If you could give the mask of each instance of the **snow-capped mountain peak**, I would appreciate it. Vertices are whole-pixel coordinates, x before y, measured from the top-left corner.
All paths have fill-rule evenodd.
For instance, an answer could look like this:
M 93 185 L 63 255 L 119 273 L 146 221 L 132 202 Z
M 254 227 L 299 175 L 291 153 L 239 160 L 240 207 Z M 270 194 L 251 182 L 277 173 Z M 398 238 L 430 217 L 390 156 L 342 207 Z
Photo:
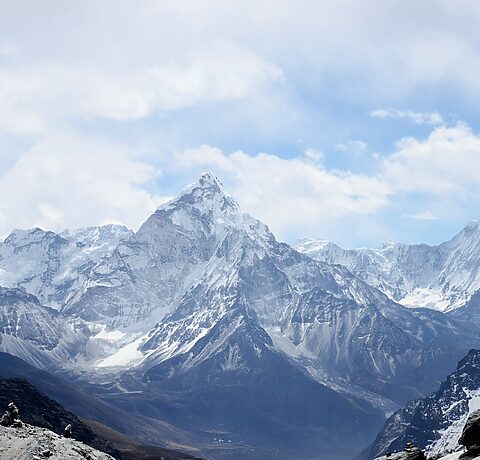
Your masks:
M 4 243 L 14 247 L 26 246 L 32 244 L 36 244 L 40 243 L 49 239 L 56 239 L 60 242 L 62 239 L 59 235 L 51 231 L 46 231 L 36 227 L 31 229 L 14 229 L 7 237 L 4 241 Z M 67 241 L 62 241 L 65 243 Z
M 224 189 L 219 179 L 211 173 L 207 172 L 202 174 L 198 180 L 185 188 L 179 196 L 160 206 L 153 215 L 149 217 L 137 232 L 137 237 L 142 240 L 154 241 L 166 225 L 173 225 L 176 231 L 185 231 L 192 234 L 202 234 L 207 238 L 213 234 L 221 232 L 224 227 L 234 227 L 243 226 L 244 217 L 237 202 Z
M 216 213 L 228 215 L 240 213 L 240 207 L 230 194 L 226 192 L 220 180 L 211 172 L 204 172 L 198 180 L 186 187 L 178 197 L 159 207 L 158 210 L 169 209 L 175 209 L 179 207 L 184 207 L 192 208 L 204 213 L 205 212 L 213 211 Z
M 110 246 L 112 250 L 120 241 L 129 237 L 134 233 L 124 225 L 116 224 L 104 224 L 106 225 L 88 227 L 71 230 L 67 229 L 60 233 L 60 236 L 69 241 L 71 241 L 77 244 L 91 246 L 93 247 L 106 245 Z
M 318 239 L 314 238 L 307 238 L 299 240 L 295 243 L 295 248 L 300 252 L 304 253 L 308 255 L 313 254 L 317 254 L 318 252 L 328 250 L 336 246 L 335 244 L 327 240 Z
M 159 234 L 163 233 L 166 225 L 173 225 L 174 232 L 186 232 L 193 236 L 212 239 L 218 243 L 229 229 L 237 229 L 265 244 L 273 238 L 273 236 L 266 225 L 242 211 L 236 200 L 226 191 L 218 178 L 210 172 L 202 173 L 198 180 L 185 188 L 179 196 L 159 207 L 153 215 L 149 217 L 137 232 L 136 237 L 143 241 L 147 240 L 151 242 L 157 240 Z
M 181 195 L 183 195 L 197 188 L 212 189 L 219 193 L 225 194 L 226 195 L 230 195 L 226 191 L 220 179 L 211 172 L 207 171 L 208 172 L 203 172 L 197 180 L 191 184 L 187 185 L 184 189 Z

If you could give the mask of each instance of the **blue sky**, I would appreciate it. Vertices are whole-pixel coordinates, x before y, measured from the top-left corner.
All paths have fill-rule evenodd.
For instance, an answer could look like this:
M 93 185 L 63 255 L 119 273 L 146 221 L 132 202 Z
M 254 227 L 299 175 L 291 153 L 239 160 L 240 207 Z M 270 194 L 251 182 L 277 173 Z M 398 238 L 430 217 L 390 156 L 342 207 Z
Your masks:
M 376 245 L 385 240 L 436 243 L 450 238 L 468 221 L 480 218 L 480 133 L 478 104 L 480 93 L 480 45 L 478 29 L 480 6 L 476 1 L 329 1 L 158 1 L 46 2 L 0 0 L 0 196 L 0 234 L 5 235 L 13 228 L 38 226 L 53 230 L 119 221 L 135 229 L 161 203 L 174 195 L 206 169 L 214 171 L 246 211 L 266 222 L 280 239 L 289 241 L 308 236 L 329 239 L 347 247 Z

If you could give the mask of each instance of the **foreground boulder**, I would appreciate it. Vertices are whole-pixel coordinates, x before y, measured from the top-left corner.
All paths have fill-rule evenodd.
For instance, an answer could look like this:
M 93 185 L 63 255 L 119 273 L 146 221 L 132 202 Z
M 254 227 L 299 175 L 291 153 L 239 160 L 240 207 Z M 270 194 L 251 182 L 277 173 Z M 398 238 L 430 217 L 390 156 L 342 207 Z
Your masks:
M 476 410 L 470 414 L 465 425 L 461 436 L 459 440 L 460 444 L 466 447 L 467 451 L 467 454 L 471 456 L 480 454 L 480 410 Z
M 68 424 L 65 429 L 64 432 L 63 436 L 67 438 L 71 438 L 72 436 L 72 425 L 70 424 Z

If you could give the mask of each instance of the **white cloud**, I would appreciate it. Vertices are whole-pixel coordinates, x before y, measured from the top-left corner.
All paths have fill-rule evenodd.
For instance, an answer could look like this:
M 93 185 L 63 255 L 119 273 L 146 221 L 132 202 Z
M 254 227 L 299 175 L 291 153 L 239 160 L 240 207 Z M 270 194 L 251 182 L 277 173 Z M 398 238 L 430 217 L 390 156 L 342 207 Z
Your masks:
M 16 51 L 16 49 L 14 45 L 10 43 L 0 43 L 0 57 L 6 57 L 14 55 Z
M 148 193 L 145 189 L 146 184 L 157 176 L 158 172 L 151 166 L 138 160 L 130 151 L 108 142 L 98 141 L 94 143 L 80 141 L 75 138 L 62 137 L 52 141 L 38 144 L 20 157 L 12 167 L 0 176 L 0 195 L 5 198 L 0 202 L 0 235 L 6 235 L 14 228 L 30 228 L 34 226 L 59 231 L 67 227 L 77 227 L 112 222 L 122 222 L 133 228 L 138 227 L 163 199 Z
M 414 97 L 419 86 L 448 82 L 465 89 L 465 94 L 478 96 L 480 61 L 478 49 L 474 46 L 480 9 L 476 3 L 468 1 L 456 6 L 456 14 L 452 17 L 450 4 L 444 0 L 435 3 L 435 13 L 420 11 L 414 2 L 379 3 L 373 0 L 361 2 L 327 0 L 323 2 L 308 0 L 297 2 L 284 0 L 259 2 L 234 0 L 226 3 L 215 0 L 166 2 L 148 1 L 137 3 L 107 0 L 100 4 L 93 2 L 69 5 L 52 2 L 28 4 L 28 16 L 22 1 L 4 4 L 0 21 L 0 56 L 7 56 L 0 64 L 1 85 L 8 96 L 0 96 L 1 112 L 13 114 L 0 120 L 4 129 L 17 132 L 38 131 L 55 115 L 63 121 L 68 117 L 83 119 L 100 116 L 122 121 L 147 117 L 158 110 L 172 110 L 251 96 L 253 105 L 257 91 L 267 91 L 281 80 L 286 84 L 277 91 L 296 98 L 299 105 L 314 92 L 314 99 L 323 94 L 339 95 L 348 100 L 376 101 L 386 99 L 392 102 L 409 95 Z M 439 123 L 438 114 L 421 114 L 398 110 L 396 115 L 406 116 L 423 123 Z M 296 111 L 299 107 L 285 107 L 285 111 Z
M 177 110 L 201 104 L 245 98 L 260 90 L 262 86 L 270 82 L 282 82 L 282 71 L 275 65 L 264 60 L 249 50 L 230 43 L 216 43 L 204 49 L 200 49 L 183 63 L 174 62 L 130 69 L 88 68 L 60 65 L 32 67 L 27 70 L 0 70 L 0 105 L 2 109 L 0 116 L 0 128 L 18 134 L 43 132 L 55 122 L 63 123 L 71 118 L 86 119 L 101 117 L 116 120 L 132 120 L 146 117 L 157 111 Z
M 411 110 L 385 109 L 379 109 L 374 111 L 370 112 L 370 116 L 376 118 L 384 119 L 391 118 L 402 118 L 410 120 L 416 124 L 440 125 L 444 124 L 444 120 L 440 113 L 436 112 L 431 112 L 427 113 L 410 111 Z
M 311 148 L 309 148 L 304 151 L 304 156 L 310 160 L 316 163 L 322 163 L 325 157 L 324 152 L 317 149 Z
M 367 151 L 368 144 L 361 140 L 350 140 L 344 143 L 339 143 L 335 145 L 335 150 L 349 154 L 354 156 L 358 156 L 363 154 Z
M 12 198 L 0 204 L 0 231 L 36 225 L 57 229 L 113 220 L 137 226 L 162 198 L 147 192 L 156 170 L 119 143 L 131 141 L 155 152 L 150 160 L 171 171 L 175 168 L 165 153 L 206 142 L 215 145 L 242 145 L 247 152 L 262 148 L 283 152 L 295 142 L 303 152 L 299 158 L 283 158 L 270 154 L 226 153 L 210 147 L 189 150 L 175 157 L 179 173 L 211 167 L 233 184 L 233 190 L 246 209 L 270 224 L 280 235 L 295 232 L 322 234 L 325 228 L 333 228 L 346 216 L 373 216 L 398 198 L 416 194 L 438 200 L 468 198 L 478 190 L 479 137 L 466 126 L 446 127 L 440 113 L 381 108 L 370 115 L 381 118 L 401 118 L 432 127 L 432 134 L 426 139 L 403 139 L 390 156 L 377 156 L 378 169 L 368 175 L 326 168 L 324 164 L 340 165 L 308 145 L 322 146 L 323 134 L 333 129 L 341 131 L 346 139 L 364 135 L 337 121 L 348 111 L 366 113 L 372 107 L 413 107 L 426 88 L 435 101 L 453 87 L 457 100 L 469 103 L 480 96 L 480 52 L 475 45 L 480 17 L 480 4 L 469 0 L 456 4 L 454 13 L 448 0 L 427 3 L 420 9 L 417 2 L 278 0 L 253 1 L 179 0 L 174 2 L 106 0 L 101 2 L 26 2 L 20 0 L 3 4 L 0 27 L 0 193 Z M 357 155 L 368 149 L 363 141 L 352 140 L 337 144 L 337 150 Z M 442 216 L 429 202 L 420 206 Z M 411 215 L 420 205 L 398 212 Z
M 474 133 L 471 128 L 464 124 L 459 124 L 453 127 L 436 127 L 424 141 L 413 138 L 405 138 L 398 142 L 396 152 L 384 160 L 382 176 L 397 193 L 422 192 L 438 197 L 445 196 L 461 196 L 470 194 L 476 191 L 480 185 L 480 136 Z
M 405 214 L 404 216 L 410 219 L 416 220 L 427 221 L 431 221 L 436 220 L 439 218 L 431 212 L 427 210 L 428 211 L 423 211 L 411 214 Z
M 176 110 L 201 104 L 245 98 L 260 89 L 263 84 L 282 80 L 282 72 L 277 66 L 261 58 L 249 50 L 230 43 L 217 43 L 199 50 L 186 64 L 175 63 L 164 65 L 157 65 L 135 71 L 131 75 L 118 78 L 113 75 L 100 75 L 86 90 L 89 96 L 88 105 L 85 109 L 86 113 L 92 116 L 103 116 L 122 120 L 146 117 L 156 110 Z M 98 87 L 94 84 L 98 82 Z
M 426 139 L 405 138 L 398 142 L 395 152 L 379 160 L 379 169 L 369 175 L 324 168 L 322 163 L 312 162 L 309 156 L 285 159 L 271 154 L 252 155 L 239 151 L 229 154 L 207 145 L 177 153 L 175 157 L 176 167 L 183 171 L 198 171 L 211 168 L 231 186 L 233 193 L 245 210 L 267 223 L 281 238 L 312 234 L 323 235 L 335 233 L 334 229 L 342 225 L 342 219 L 358 216 L 373 216 L 399 199 L 404 202 L 404 216 L 416 220 L 439 220 L 439 214 L 431 211 L 413 212 L 409 211 L 420 201 L 440 210 L 444 216 L 452 209 L 464 207 L 466 198 L 475 199 L 480 196 L 480 137 L 463 123 L 453 127 L 436 127 Z
M 195 170 L 212 169 L 231 184 L 233 194 L 239 201 L 243 209 L 265 222 L 282 238 L 302 234 L 325 231 L 344 217 L 352 215 L 366 215 L 374 213 L 388 203 L 388 187 L 376 178 L 347 172 L 325 170 L 320 166 L 304 158 L 283 159 L 275 155 L 262 153 L 254 156 L 238 151 L 227 155 L 219 149 L 204 145 L 197 149 L 189 149 L 176 155 L 177 166 L 182 169 L 191 168 Z

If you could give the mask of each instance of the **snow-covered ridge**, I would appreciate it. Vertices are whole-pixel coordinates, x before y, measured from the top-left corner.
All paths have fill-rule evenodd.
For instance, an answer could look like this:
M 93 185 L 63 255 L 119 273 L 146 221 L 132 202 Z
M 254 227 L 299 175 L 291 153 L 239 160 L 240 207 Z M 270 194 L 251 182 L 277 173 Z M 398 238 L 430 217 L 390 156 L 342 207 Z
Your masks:
M 105 225 L 92 227 L 88 227 L 72 230 L 66 229 L 59 235 L 69 241 L 92 248 L 107 246 L 112 250 L 117 246 L 120 241 L 129 237 L 134 233 L 125 226 L 116 224 L 107 224 Z
M 67 291 L 75 281 L 79 279 L 86 270 L 105 256 L 111 253 L 122 240 L 131 236 L 132 232 L 123 226 L 115 225 L 107 225 L 74 230 L 66 230 L 60 234 L 35 228 L 30 230 L 14 230 L 0 245 L 0 286 L 11 288 L 20 288 L 36 296 L 43 304 L 60 310 L 68 295 Z
M 452 311 L 466 305 L 473 295 L 480 287 L 480 221 L 473 221 L 449 241 L 436 246 L 422 244 L 412 245 L 390 242 L 386 243 L 375 249 L 360 248 L 346 250 L 328 241 L 311 238 L 299 241 L 294 245 L 296 249 L 318 260 L 328 263 L 344 265 L 351 271 L 371 285 L 379 289 L 391 298 L 405 306 L 413 308 L 425 307 L 441 311 Z

